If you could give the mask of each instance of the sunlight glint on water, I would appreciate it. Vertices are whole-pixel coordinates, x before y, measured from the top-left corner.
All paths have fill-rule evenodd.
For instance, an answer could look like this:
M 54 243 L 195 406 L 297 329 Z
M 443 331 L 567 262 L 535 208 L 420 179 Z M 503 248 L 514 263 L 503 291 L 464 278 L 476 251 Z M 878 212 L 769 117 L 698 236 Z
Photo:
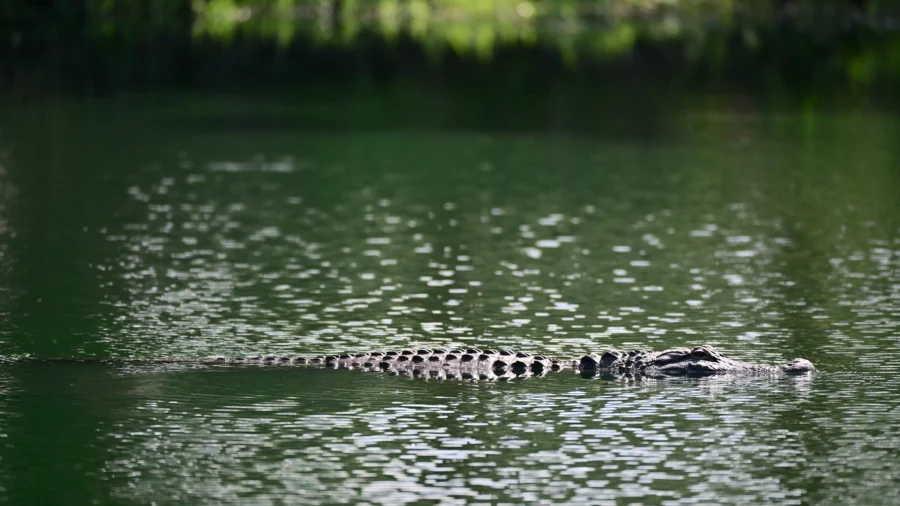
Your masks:
M 11 191 L 0 209 L 9 232 L 0 243 L 7 290 L 0 293 L 9 328 L 0 338 L 4 355 L 146 357 L 316 353 L 410 347 L 473 345 L 570 356 L 611 347 L 629 349 L 714 344 L 733 357 L 762 363 L 807 356 L 820 370 L 810 378 L 591 381 L 567 373 L 512 383 L 427 382 L 355 371 L 167 366 L 0 364 L 0 437 L 0 496 L 47 505 L 64 494 L 83 503 L 384 503 L 430 500 L 441 503 L 595 503 L 882 504 L 892 499 L 900 473 L 893 451 L 900 442 L 897 297 L 900 284 L 900 188 L 893 172 L 897 124 L 882 117 L 821 119 L 821 133 L 798 139 L 793 117 L 695 118 L 657 141 L 432 131 L 404 132 L 189 132 L 90 122 L 90 108 L 47 137 L 25 136 L 5 165 Z M 54 173 L 59 163 L 71 164 L 79 179 L 48 188 L 32 174 Z M 107 140 L 115 132 L 83 130 L 89 127 L 141 133 L 120 142 L 85 143 L 80 135 Z

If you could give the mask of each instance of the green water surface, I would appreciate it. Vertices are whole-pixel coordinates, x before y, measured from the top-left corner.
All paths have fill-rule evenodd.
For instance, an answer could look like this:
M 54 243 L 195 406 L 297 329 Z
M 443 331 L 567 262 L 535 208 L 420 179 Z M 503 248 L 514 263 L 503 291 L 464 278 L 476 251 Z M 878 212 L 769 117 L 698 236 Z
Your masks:
M 0 111 L 0 355 L 8 357 L 146 357 L 321 353 L 407 347 L 468 346 L 507 348 L 567 357 L 608 348 L 661 348 L 709 343 L 739 359 L 774 363 L 805 356 L 820 369 L 813 377 L 676 380 L 586 380 L 569 373 L 511 383 L 435 382 L 350 371 L 250 368 L 0 363 L 0 502 L 11 504 L 519 504 L 894 504 L 900 477 L 900 142 L 897 117 L 874 108 L 830 110 L 826 108 L 758 109 L 738 99 L 690 100 L 648 120 L 608 117 L 599 131 L 460 118 L 450 105 L 419 122 L 416 103 L 393 114 L 385 104 L 414 98 L 255 97 L 236 94 L 174 94 L 4 103 Z M 357 119 L 373 107 L 386 107 L 379 121 Z

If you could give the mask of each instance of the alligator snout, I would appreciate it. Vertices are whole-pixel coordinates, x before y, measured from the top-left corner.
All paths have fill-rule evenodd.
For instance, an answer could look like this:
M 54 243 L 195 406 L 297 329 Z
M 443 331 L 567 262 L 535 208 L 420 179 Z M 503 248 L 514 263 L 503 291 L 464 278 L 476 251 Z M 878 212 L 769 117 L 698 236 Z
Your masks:
M 781 367 L 784 372 L 788 374 L 799 374 L 817 371 L 814 366 L 809 360 L 801 358 L 795 358 L 788 363 L 782 366 Z

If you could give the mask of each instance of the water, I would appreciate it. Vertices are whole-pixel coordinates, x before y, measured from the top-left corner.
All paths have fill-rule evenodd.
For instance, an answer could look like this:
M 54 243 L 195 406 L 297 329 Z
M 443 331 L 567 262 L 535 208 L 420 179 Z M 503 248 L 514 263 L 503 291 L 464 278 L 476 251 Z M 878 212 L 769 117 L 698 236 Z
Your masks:
M 739 105 L 688 101 L 664 115 L 601 131 L 482 127 L 468 119 L 415 124 L 416 103 L 381 122 L 352 113 L 373 102 L 357 97 L 335 106 L 334 119 L 324 126 L 311 100 L 176 94 L 107 99 L 4 103 L 0 109 L 0 273 L 0 355 L 46 357 L 158 357 L 330 352 L 405 347 L 466 346 L 509 348 L 566 357 L 607 348 L 660 348 L 710 343 L 736 358 L 773 363 L 805 356 L 821 370 L 811 378 L 592 381 L 566 374 L 510 383 L 430 382 L 350 371 L 172 366 L 8 364 L 0 368 L 0 501 L 12 504 L 428 503 L 892 504 L 900 477 L 900 383 L 897 378 L 900 288 L 900 122 L 875 110 L 755 110 Z

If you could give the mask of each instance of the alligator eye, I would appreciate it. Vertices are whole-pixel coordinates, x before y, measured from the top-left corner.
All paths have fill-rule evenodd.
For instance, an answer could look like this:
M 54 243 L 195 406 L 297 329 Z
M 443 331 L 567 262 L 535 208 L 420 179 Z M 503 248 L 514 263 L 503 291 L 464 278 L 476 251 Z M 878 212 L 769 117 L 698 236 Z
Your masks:
M 702 347 L 696 347 L 691 352 L 691 356 L 697 358 L 711 358 L 711 355 L 708 350 Z

